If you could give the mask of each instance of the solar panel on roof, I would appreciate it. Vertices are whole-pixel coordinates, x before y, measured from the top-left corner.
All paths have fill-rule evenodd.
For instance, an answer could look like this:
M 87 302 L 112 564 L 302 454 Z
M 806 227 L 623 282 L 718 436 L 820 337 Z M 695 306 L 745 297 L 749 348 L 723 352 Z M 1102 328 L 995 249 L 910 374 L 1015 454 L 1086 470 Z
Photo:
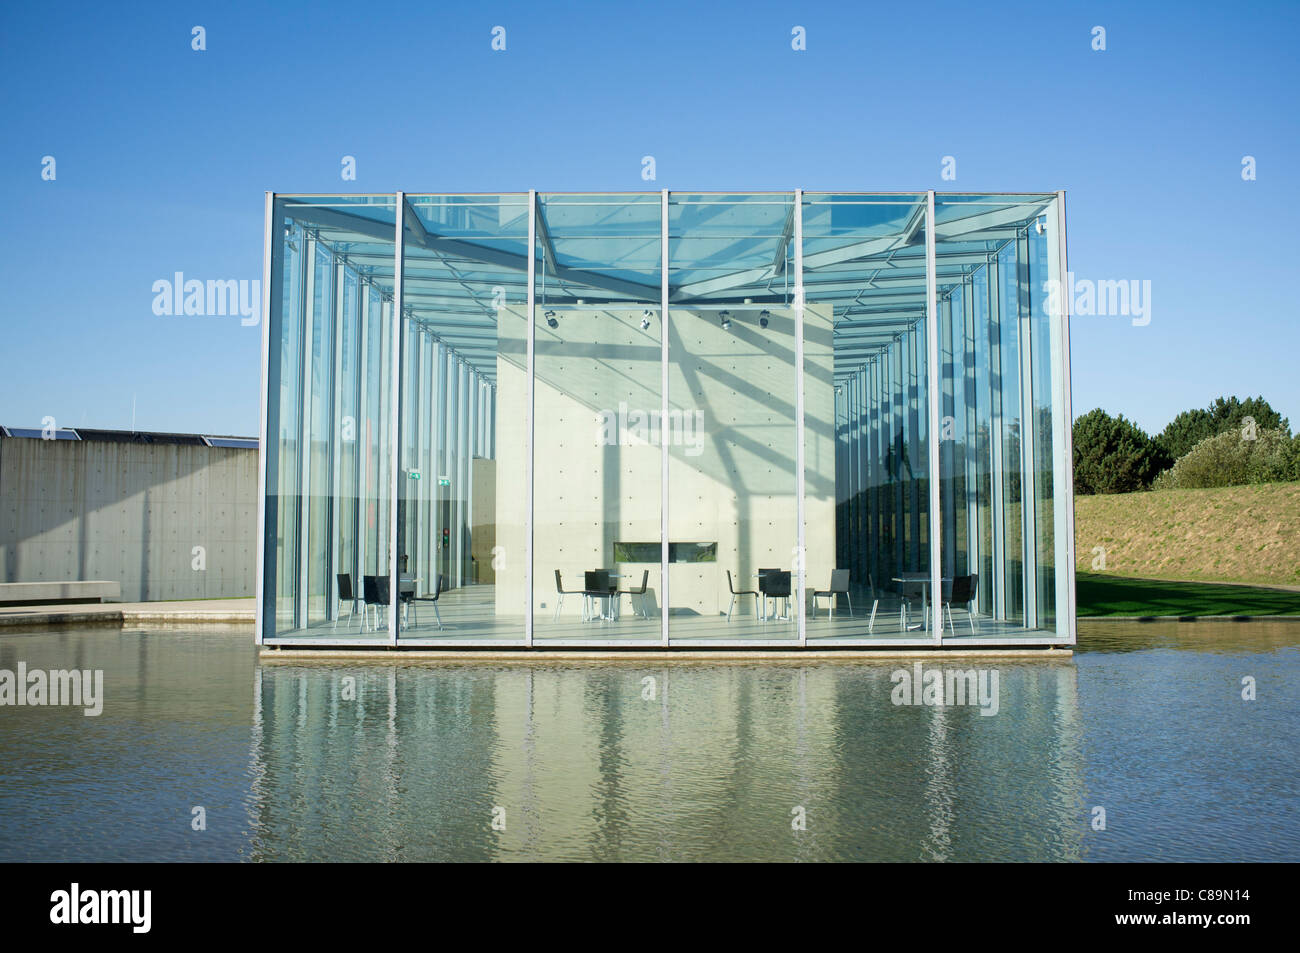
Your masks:
M 46 431 L 41 428 L 24 428 L 4 427 L 3 431 L 6 436 L 38 439 L 77 440 L 81 439 L 75 430 L 68 428 L 63 428 L 52 431 Z

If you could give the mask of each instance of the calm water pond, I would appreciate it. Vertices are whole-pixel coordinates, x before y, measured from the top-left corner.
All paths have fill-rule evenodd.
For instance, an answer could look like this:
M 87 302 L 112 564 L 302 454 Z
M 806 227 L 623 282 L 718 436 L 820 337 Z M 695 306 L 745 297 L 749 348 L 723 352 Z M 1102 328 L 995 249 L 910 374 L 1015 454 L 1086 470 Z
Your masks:
M 0 635 L 0 670 L 103 669 L 105 705 L 97 718 L 70 707 L 0 707 L 0 860 L 1246 860 L 1300 860 L 1300 622 L 1084 624 L 1081 651 L 1068 662 L 935 661 L 924 670 L 981 668 L 997 672 L 996 705 L 896 705 L 899 663 L 510 665 L 260 664 L 247 632 L 142 632 L 105 629 Z M 1242 700 L 1242 679 L 1253 677 L 1257 699 Z M 194 808 L 203 807 L 207 829 L 193 830 Z M 1105 810 L 1105 830 L 1092 829 L 1097 807 Z

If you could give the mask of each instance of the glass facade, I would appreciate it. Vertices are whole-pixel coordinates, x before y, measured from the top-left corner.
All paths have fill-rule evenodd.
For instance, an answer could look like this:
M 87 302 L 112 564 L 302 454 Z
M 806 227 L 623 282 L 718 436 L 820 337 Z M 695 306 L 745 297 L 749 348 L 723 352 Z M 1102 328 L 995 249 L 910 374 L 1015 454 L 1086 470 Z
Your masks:
M 1051 286 L 1065 272 L 1063 194 L 825 193 L 739 193 L 267 195 L 259 641 L 270 644 L 337 645 L 683 648 L 1074 643 L 1068 316 Z

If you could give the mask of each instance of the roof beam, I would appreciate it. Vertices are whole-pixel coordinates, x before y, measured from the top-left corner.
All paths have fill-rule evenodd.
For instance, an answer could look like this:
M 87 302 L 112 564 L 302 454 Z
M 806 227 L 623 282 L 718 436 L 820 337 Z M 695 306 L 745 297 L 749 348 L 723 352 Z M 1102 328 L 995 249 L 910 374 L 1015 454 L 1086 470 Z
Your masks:
M 527 256 L 458 239 L 447 238 L 428 231 L 421 222 L 412 237 L 416 244 L 440 255 L 484 263 L 522 272 L 527 270 Z M 299 221 L 358 234 L 390 242 L 394 239 L 393 225 L 330 208 L 306 205 L 285 201 L 285 211 Z M 605 290 L 640 300 L 658 300 L 660 289 L 655 286 L 557 264 L 554 273 L 559 280 Z

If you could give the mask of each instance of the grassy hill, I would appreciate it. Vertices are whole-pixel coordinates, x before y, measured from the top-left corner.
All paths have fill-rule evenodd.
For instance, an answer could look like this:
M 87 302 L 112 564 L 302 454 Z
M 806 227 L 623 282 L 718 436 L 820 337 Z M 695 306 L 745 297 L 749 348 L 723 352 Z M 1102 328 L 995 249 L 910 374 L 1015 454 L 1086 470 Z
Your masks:
M 1082 573 L 1093 572 L 1094 547 L 1103 546 L 1106 552 L 1105 576 L 1300 586 L 1300 482 L 1206 489 L 1187 489 L 1076 497 L 1076 569 Z

